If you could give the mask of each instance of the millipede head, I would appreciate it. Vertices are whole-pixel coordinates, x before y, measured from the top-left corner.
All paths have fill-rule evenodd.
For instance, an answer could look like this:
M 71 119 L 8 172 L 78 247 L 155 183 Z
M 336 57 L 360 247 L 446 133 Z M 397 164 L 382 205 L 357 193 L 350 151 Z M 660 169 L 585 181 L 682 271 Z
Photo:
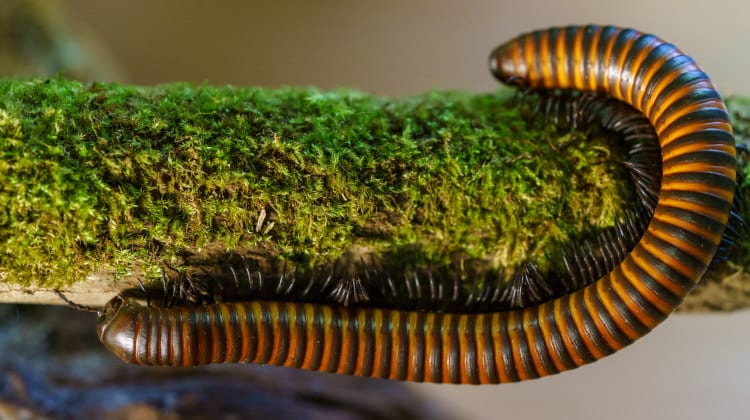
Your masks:
M 137 362 L 131 356 L 133 348 L 132 344 L 133 334 L 137 320 L 137 316 L 132 316 L 144 307 L 137 303 L 134 299 L 124 298 L 118 295 L 109 301 L 100 313 L 97 322 L 97 335 L 104 346 L 115 355 L 121 359 L 133 363 Z

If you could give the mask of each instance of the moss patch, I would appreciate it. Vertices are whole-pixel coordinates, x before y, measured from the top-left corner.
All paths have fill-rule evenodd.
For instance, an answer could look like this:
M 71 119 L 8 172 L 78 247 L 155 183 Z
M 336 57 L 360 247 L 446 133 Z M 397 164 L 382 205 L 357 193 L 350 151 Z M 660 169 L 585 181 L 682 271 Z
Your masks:
M 57 287 L 104 271 L 114 278 L 136 274 L 158 278 L 160 263 L 172 263 L 208 249 L 254 249 L 302 268 L 328 263 L 350 250 L 364 248 L 375 255 L 401 259 L 407 265 L 442 264 L 479 259 L 494 267 L 513 267 L 567 241 L 572 233 L 613 225 L 630 196 L 621 165 L 611 157 L 606 139 L 589 139 L 579 134 L 557 134 L 540 126 L 529 126 L 520 118 L 510 91 L 488 94 L 441 92 L 399 99 L 377 97 L 350 90 L 323 91 L 312 88 L 261 89 L 174 84 L 145 88 L 112 84 L 86 85 L 63 79 L 0 82 L 0 239 L 6 245 L 0 252 L 0 276 L 9 282 Z

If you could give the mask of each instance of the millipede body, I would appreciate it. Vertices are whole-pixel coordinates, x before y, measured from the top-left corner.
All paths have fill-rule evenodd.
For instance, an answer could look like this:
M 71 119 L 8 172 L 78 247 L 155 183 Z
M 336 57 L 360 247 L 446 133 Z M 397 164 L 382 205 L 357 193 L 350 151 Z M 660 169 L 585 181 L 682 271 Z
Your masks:
M 716 252 L 729 217 L 735 189 L 735 144 L 724 103 L 710 79 L 690 57 L 656 37 L 633 30 L 606 26 L 570 26 L 527 33 L 499 46 L 490 54 L 490 70 L 503 82 L 534 90 L 561 89 L 602 92 L 635 108 L 648 118 L 657 133 L 662 160 L 661 185 L 648 227 L 626 257 L 596 281 L 562 296 L 523 308 L 482 313 L 465 313 L 353 307 L 286 301 L 262 300 L 167 307 L 143 305 L 130 298 L 115 297 L 100 314 L 98 335 L 106 347 L 126 362 L 148 365 L 193 365 L 230 362 L 262 363 L 323 371 L 402 380 L 460 383 L 499 383 L 531 379 L 571 369 L 607 356 L 646 334 L 669 315 L 699 281 Z

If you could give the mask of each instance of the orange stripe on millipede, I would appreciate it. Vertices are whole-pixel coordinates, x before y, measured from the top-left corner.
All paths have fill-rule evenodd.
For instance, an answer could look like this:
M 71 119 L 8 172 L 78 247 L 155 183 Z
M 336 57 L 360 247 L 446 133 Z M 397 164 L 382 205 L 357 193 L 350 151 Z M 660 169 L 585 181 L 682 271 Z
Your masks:
M 660 198 L 660 203 L 663 203 L 663 205 L 690 211 L 710 218 L 716 220 L 726 223 L 728 216 L 725 212 L 720 209 L 715 209 L 698 203 L 666 197 L 668 198 Z M 679 186 L 674 184 L 684 184 L 682 183 L 674 182 L 670 182 L 669 187 L 665 186 L 665 190 L 672 191 L 680 191 Z M 725 193 L 723 191 L 717 188 L 713 188 L 707 186 L 705 192 L 716 195 Z M 691 183 L 683 183 L 690 185 Z M 722 237 L 720 233 L 719 238 Z M 692 185 L 696 185 L 693 182 Z
M 637 38 L 633 37 L 627 40 L 625 45 L 620 48 L 617 62 L 617 68 L 619 72 L 614 88 L 612 92 L 612 96 L 620 100 L 625 100 L 627 92 L 622 92 L 622 87 L 621 83 L 623 79 L 623 75 L 626 75 L 629 80 L 628 86 L 632 85 L 632 81 L 634 74 L 630 72 L 630 69 L 625 68 L 625 62 L 632 47 Z M 612 37 L 615 39 L 618 37 Z
M 547 357 L 546 348 L 540 351 L 539 345 L 540 341 L 534 333 L 534 328 L 525 328 L 525 339 L 528 344 L 530 357 L 534 368 L 539 376 L 545 376 L 551 374 L 554 370 L 549 366 L 547 366 L 544 359 Z M 532 326 L 537 322 L 536 312 L 529 310 L 522 312 L 522 318 L 524 325 Z
M 374 348 L 373 369 L 373 376 L 378 377 L 382 377 L 381 372 L 385 371 L 384 355 L 389 349 L 388 343 L 389 343 L 390 335 L 384 322 L 384 311 L 373 310 L 374 339 L 373 344 Z
M 604 74 L 600 75 L 602 83 L 599 87 L 607 91 L 611 95 L 615 97 L 615 91 L 611 88 L 610 83 L 610 73 L 613 71 L 617 71 L 620 69 L 614 69 L 607 64 L 611 62 L 611 57 L 615 54 L 614 47 L 618 37 L 614 33 L 607 41 L 605 48 L 605 53 L 603 57 L 599 57 L 599 61 L 606 64 L 603 66 L 604 70 Z
M 352 347 L 352 339 L 349 326 L 353 320 L 352 320 L 348 313 L 347 316 L 343 317 L 341 324 L 341 347 L 340 354 L 337 365 L 334 371 L 341 374 L 346 373 L 347 362 L 351 357 L 354 350 Z
M 673 236 L 667 232 L 654 229 L 650 233 L 656 237 L 674 246 L 683 252 L 699 259 L 705 258 L 705 250 L 698 244 L 689 240 Z
M 624 333 L 630 340 L 634 340 L 640 337 L 640 332 L 630 323 L 626 321 L 616 308 L 615 299 L 620 300 L 618 297 L 612 295 L 616 293 L 612 288 L 605 286 L 605 282 L 597 282 L 595 285 L 597 293 L 600 297 L 608 313 L 620 331 Z
M 573 341 L 573 336 L 567 333 L 575 327 L 572 320 L 568 318 L 569 313 L 563 308 L 564 301 L 563 298 L 554 300 L 554 308 L 553 312 L 555 322 L 561 334 L 561 337 L 570 357 L 572 362 L 577 366 L 580 366 L 586 363 L 587 356 L 581 353 L 582 348 L 577 343 Z
M 195 311 L 191 311 L 184 309 L 185 313 L 188 315 L 185 321 L 181 323 L 182 349 L 182 359 L 180 364 L 187 367 L 195 357 L 192 350 L 192 340 L 193 336 L 192 331 L 193 318 L 196 316 Z
M 662 175 L 663 177 L 667 177 L 671 175 L 691 173 L 712 172 L 716 174 L 720 174 L 726 177 L 731 176 L 730 169 L 723 167 L 722 165 L 703 162 L 681 162 L 678 164 L 670 164 L 670 162 L 665 162 Z M 728 195 L 724 189 L 715 186 L 714 190 L 716 194 L 721 194 L 725 197 Z
M 658 323 L 658 321 L 647 314 L 639 305 L 625 288 L 625 283 L 632 283 L 632 282 L 627 275 L 621 275 L 618 269 L 610 274 L 612 290 L 626 306 L 632 315 L 642 324 L 651 329 L 655 327 Z
M 656 132 L 659 133 L 662 138 L 662 145 L 668 145 L 667 138 L 673 139 L 680 136 L 673 133 L 667 133 L 664 130 L 676 121 L 684 116 L 707 108 L 714 109 L 719 109 L 723 106 L 720 100 L 713 98 L 707 98 L 699 101 L 682 104 L 677 112 L 665 112 L 658 116 L 653 125 Z M 702 128 L 705 124 L 705 121 L 695 121 L 693 122 Z
M 357 322 L 361 329 L 358 341 L 358 352 L 356 356 L 354 374 L 362 376 L 371 376 L 372 360 L 368 360 L 368 349 L 372 349 L 373 344 L 371 339 L 374 333 L 372 329 L 372 325 L 369 321 L 369 311 L 359 311 L 357 314 Z
M 649 85 L 657 71 L 670 59 L 679 55 L 676 51 L 659 57 L 652 62 L 650 62 L 648 67 L 645 70 L 639 84 L 635 87 L 637 93 L 635 100 L 632 104 L 635 108 L 641 110 L 648 117 L 649 115 L 643 110 L 646 103 L 656 96 L 655 91 L 650 91 L 650 96 L 646 98 L 647 89 L 645 88 Z
M 662 158 L 665 160 L 673 159 L 674 157 L 682 155 L 709 149 L 730 154 L 734 152 L 734 147 L 726 144 L 721 144 L 709 139 L 702 141 L 698 141 L 683 146 L 678 149 L 670 149 L 662 154 Z M 679 134 L 680 138 L 687 132 Z M 695 124 L 693 127 L 693 128 L 697 128 L 698 124 Z M 682 127 L 678 130 L 682 131 Z
M 524 332 L 520 325 L 521 314 L 517 311 L 512 311 L 507 313 L 506 320 L 509 333 L 510 341 L 512 348 L 515 369 L 520 380 L 524 380 L 538 377 L 537 373 L 534 371 L 528 344 L 526 341 Z
M 554 74 L 553 67 L 551 64 L 552 56 L 549 37 L 549 32 L 543 32 L 539 40 L 539 51 L 538 55 L 541 61 L 541 75 L 544 85 L 553 85 Z
M 640 253 L 645 253 L 645 250 L 639 250 L 635 253 L 631 254 L 633 256 L 632 261 L 636 266 L 658 282 L 662 286 L 667 289 L 676 296 L 680 297 L 684 297 L 687 292 L 680 284 L 665 276 L 662 272 L 646 262 L 645 259 L 640 257 Z M 622 269 L 623 271 L 628 268 L 626 264 L 622 264 Z M 630 270 L 625 274 L 629 276 L 633 274 Z
M 517 375 L 515 371 L 510 339 L 508 330 L 506 327 L 506 314 L 497 312 L 491 315 L 491 330 L 495 332 L 494 339 L 495 345 L 494 345 L 497 363 L 498 374 L 502 383 L 515 381 Z
M 315 311 L 313 306 L 306 303 L 303 307 L 303 312 L 306 320 L 305 324 L 300 327 L 305 329 L 306 342 L 304 344 L 303 359 L 300 363 L 300 368 L 305 369 L 312 369 L 314 359 L 313 361 L 314 350 L 319 344 L 319 339 L 316 335 L 315 327 L 317 322 L 315 318 Z
M 460 345 L 458 342 L 461 336 L 460 327 L 460 320 L 466 315 L 460 314 L 452 314 L 442 314 L 441 340 L 440 353 L 442 356 L 442 361 L 441 365 L 443 382 L 447 383 L 456 382 L 460 368 Z
M 536 316 L 538 320 L 541 332 L 545 343 L 547 343 L 549 350 L 549 354 L 554 365 L 557 371 L 562 371 L 567 369 L 566 363 L 563 362 L 561 351 L 568 351 L 555 344 L 552 329 L 556 327 L 552 324 L 551 319 L 554 320 L 547 314 L 551 311 L 549 303 L 539 306 Z M 564 343 L 556 343 L 560 345 Z
M 410 372 L 413 373 L 415 380 L 421 382 L 425 381 L 425 356 L 426 352 L 425 347 L 425 336 L 427 331 L 431 330 L 430 326 L 427 322 L 427 314 L 424 312 L 410 312 L 408 324 L 410 339 L 410 356 L 409 360 L 410 368 Z
M 680 88 L 674 89 L 667 93 L 660 95 L 657 106 L 650 110 L 652 114 L 652 119 L 655 130 L 660 136 L 663 132 L 663 130 L 666 126 L 661 121 L 665 114 L 679 116 L 685 115 L 685 112 L 682 106 L 675 107 L 674 104 L 692 92 L 697 86 L 689 85 Z M 696 84 L 706 85 L 705 83 L 697 82 Z
M 436 366 L 434 362 L 436 355 L 440 353 L 436 350 L 440 344 L 440 340 L 436 338 L 435 334 L 431 333 L 427 333 L 425 336 L 424 372 L 425 380 L 430 381 L 430 378 L 439 377 L 442 379 L 442 375 L 436 375 L 441 369 L 441 365 L 437 365 L 437 369 L 435 369 Z M 426 314 L 425 325 L 434 325 L 437 314 L 432 312 Z M 435 330 L 427 327 L 425 329 L 429 331 L 433 331 Z
M 557 85 L 564 89 L 571 87 L 571 70 L 569 66 L 569 61 L 567 58 L 566 49 L 566 45 L 568 33 L 566 30 L 560 30 L 554 40 L 554 55 L 557 65 L 555 70 Z
M 596 313 L 590 314 L 599 335 L 601 336 L 608 347 L 616 351 L 623 347 L 620 343 L 611 333 L 602 320 L 602 316 L 607 316 L 604 314 L 598 317 Z M 583 300 L 586 308 L 593 308 L 596 306 L 593 302 L 594 297 L 592 295 L 596 292 L 595 288 L 589 287 L 584 289 Z
M 458 326 L 457 331 L 461 333 L 458 338 L 459 348 L 457 349 L 460 356 L 459 362 L 460 380 L 461 383 L 475 383 L 477 365 L 476 360 L 476 344 L 474 335 L 475 331 L 473 323 L 474 317 L 464 316 L 458 317 Z
M 491 336 L 492 332 L 491 327 L 491 315 L 485 314 L 480 314 L 477 320 L 477 345 L 481 352 L 481 356 L 478 358 L 479 362 L 479 374 L 480 382 L 485 383 L 493 383 L 498 381 L 499 377 L 495 361 L 496 355 L 494 348 L 494 343 Z
M 322 312 L 323 326 L 324 348 L 322 352 L 321 363 L 320 368 L 325 371 L 330 372 L 335 371 L 340 361 L 341 347 L 341 332 L 343 325 L 341 317 L 333 316 L 333 310 L 325 305 Z
M 528 72 L 528 76 L 530 80 L 536 80 L 539 78 L 539 74 L 534 57 L 535 46 L 533 40 L 533 36 L 529 35 L 523 39 L 523 52 L 522 56 L 524 61 L 522 62 L 526 67 Z
M 585 85 L 584 77 L 583 77 L 585 69 L 584 67 L 585 63 L 584 57 L 586 53 L 584 49 L 583 41 L 585 28 L 581 26 L 575 33 L 573 53 L 577 65 L 572 68 L 573 87 L 577 89 L 584 89 Z
M 704 132 L 710 130 L 716 130 L 726 132 L 728 128 L 731 132 L 731 126 L 725 122 L 716 122 L 712 123 L 704 123 L 700 125 L 701 129 L 690 133 L 682 131 L 678 129 L 665 131 L 662 135 L 659 136 L 659 141 L 663 149 L 670 145 L 674 142 L 680 140 L 687 135 L 695 135 L 698 131 Z M 666 126 L 664 130 L 668 130 Z M 683 143 L 680 147 L 684 147 Z
M 722 233 L 710 230 L 705 226 L 701 224 L 697 224 L 687 220 L 676 217 L 664 212 L 656 212 L 653 217 L 663 223 L 672 225 L 699 235 L 713 242 L 720 241 Z
M 643 64 L 648 56 L 658 44 L 658 42 L 654 37 L 649 44 L 641 49 L 635 56 L 631 63 L 629 70 L 630 74 L 635 78 L 639 70 L 643 68 Z M 641 102 L 635 97 L 637 87 L 633 79 L 628 85 L 623 98 L 624 101 L 631 104 L 636 104 Z
M 408 348 L 410 337 L 405 325 L 407 320 L 402 319 L 408 316 L 408 312 L 396 311 L 391 312 L 393 326 L 391 332 L 392 340 L 391 369 L 390 378 L 407 379 L 406 371 L 409 365 Z
M 284 309 L 287 313 L 288 323 L 288 340 L 286 356 L 283 362 L 284 366 L 295 367 L 299 367 L 304 359 L 305 342 L 308 340 L 305 334 L 306 330 L 304 324 L 308 322 L 305 316 L 304 310 L 304 306 L 297 304 L 291 304 Z
M 648 301 L 660 311 L 663 313 L 668 313 L 672 311 L 671 303 L 665 301 L 652 290 L 643 283 L 641 282 L 631 282 L 631 285 Z M 621 267 L 623 274 L 628 278 L 636 278 L 636 273 L 632 271 L 630 266 L 622 263 Z M 659 278 L 663 278 L 663 276 L 652 276 L 656 282 L 671 291 L 675 288 L 673 282 L 668 282 L 669 286 L 666 285 L 659 282 Z M 679 297 L 680 293 L 672 293 Z
M 223 320 L 220 315 L 220 306 L 216 306 L 207 311 L 209 315 L 209 329 L 210 355 L 209 357 L 210 363 L 220 363 L 222 358 L 222 351 L 226 345 L 223 335 Z
M 590 68 L 584 68 L 584 78 L 588 83 L 587 89 L 593 91 L 598 91 L 598 80 L 600 76 L 598 73 L 600 67 L 599 62 L 602 58 L 598 56 L 598 45 L 600 41 L 600 36 L 602 28 L 596 28 L 596 32 L 593 36 L 587 52 L 587 58 Z
M 240 350 L 239 361 L 250 362 L 250 350 L 251 344 L 250 340 L 251 336 L 250 329 L 250 323 L 248 322 L 247 314 L 248 310 L 247 306 L 240 303 L 233 303 L 233 309 L 238 315 Z
M 582 311 L 574 301 L 579 296 L 576 294 L 570 294 L 567 296 L 569 304 L 570 312 L 576 330 L 579 331 L 581 338 L 589 353 L 593 355 L 595 359 L 599 359 L 608 354 L 598 346 L 594 340 L 598 332 L 591 330 L 584 320 L 584 315 Z

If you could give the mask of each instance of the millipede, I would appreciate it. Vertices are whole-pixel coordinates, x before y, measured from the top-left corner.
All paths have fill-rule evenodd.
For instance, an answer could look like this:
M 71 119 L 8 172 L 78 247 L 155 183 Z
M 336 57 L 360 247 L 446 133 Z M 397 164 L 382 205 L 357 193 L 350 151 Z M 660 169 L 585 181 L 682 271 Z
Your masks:
M 524 34 L 493 49 L 489 59 L 491 71 L 500 81 L 528 90 L 597 92 L 633 107 L 656 134 L 661 171 L 654 176 L 646 164 L 631 168 L 639 198 L 648 209 L 648 217 L 630 245 L 564 256 L 562 266 L 586 265 L 572 270 L 569 280 L 585 277 L 560 295 L 539 291 L 539 298 L 506 297 L 507 309 L 471 311 L 403 309 L 348 305 L 370 297 L 360 284 L 340 285 L 328 293 L 333 303 L 285 301 L 266 299 L 186 305 L 144 305 L 129 297 L 116 296 L 100 311 L 97 329 L 101 342 L 120 359 L 134 364 L 176 366 L 239 362 L 269 364 L 336 373 L 401 380 L 475 384 L 515 382 L 558 373 L 598 360 L 632 343 L 664 320 L 681 302 L 701 278 L 718 249 L 732 210 L 736 171 L 735 144 L 725 104 L 713 83 L 692 58 L 655 36 L 629 29 L 590 25 L 547 29 Z M 518 278 L 516 293 L 537 277 L 533 265 Z M 479 292 L 474 296 L 489 301 L 494 293 Z M 287 290 L 308 290 L 291 282 Z M 438 285 L 450 291 L 450 282 Z

